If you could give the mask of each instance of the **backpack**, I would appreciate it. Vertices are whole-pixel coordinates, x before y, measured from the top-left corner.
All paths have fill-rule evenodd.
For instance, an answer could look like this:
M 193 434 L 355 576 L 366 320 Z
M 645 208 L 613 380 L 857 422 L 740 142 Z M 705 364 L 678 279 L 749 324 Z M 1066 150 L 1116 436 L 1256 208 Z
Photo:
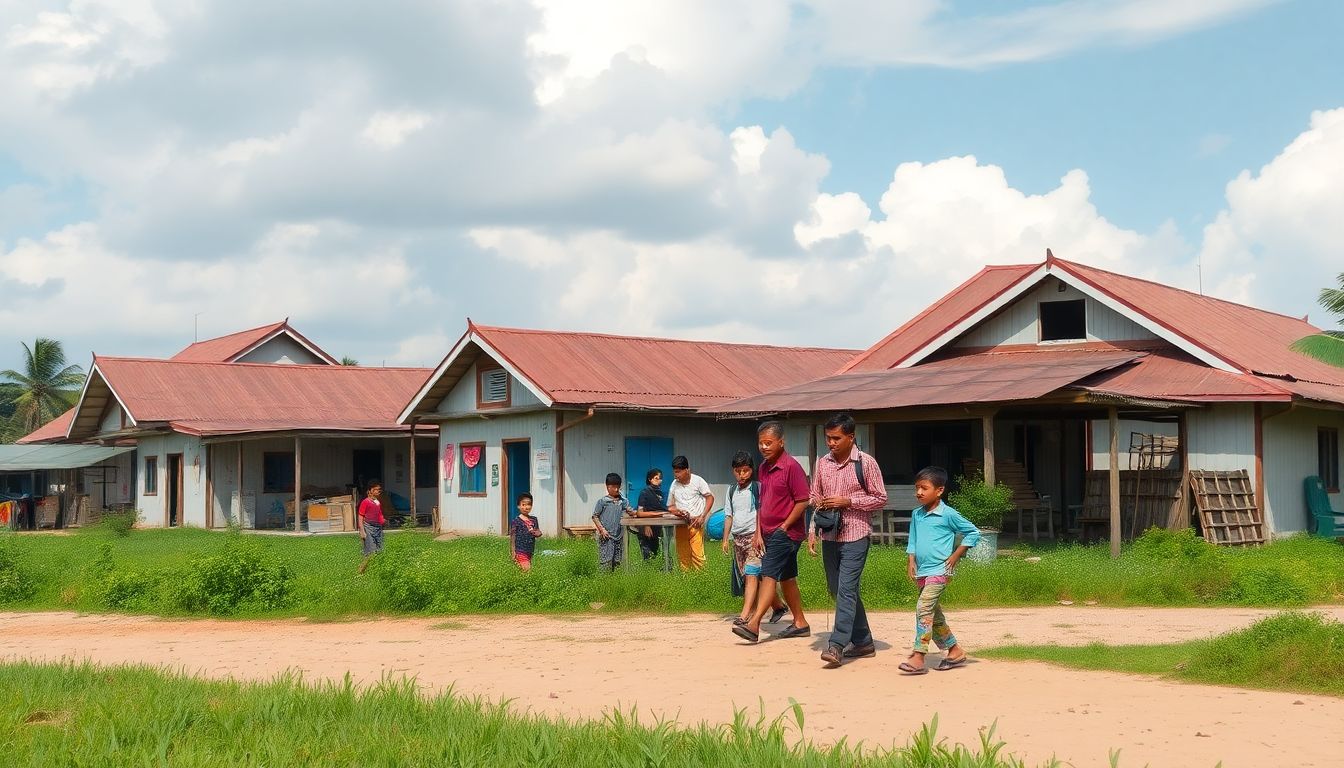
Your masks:
M 752 495 L 752 510 L 759 512 L 760 483 L 756 480 L 752 480 L 749 484 L 748 488 Z M 731 514 L 732 508 L 732 501 L 734 493 L 738 488 L 737 483 L 730 483 L 727 494 L 727 508 L 728 514 Z

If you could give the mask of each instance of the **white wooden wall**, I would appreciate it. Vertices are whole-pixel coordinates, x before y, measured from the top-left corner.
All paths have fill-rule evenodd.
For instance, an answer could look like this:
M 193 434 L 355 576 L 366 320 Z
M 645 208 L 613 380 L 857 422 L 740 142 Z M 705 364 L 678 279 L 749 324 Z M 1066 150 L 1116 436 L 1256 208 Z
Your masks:
M 1118 442 L 1120 469 L 1129 469 L 1129 449 L 1133 433 L 1160 435 L 1174 437 L 1179 435 L 1179 425 L 1174 423 L 1122 419 L 1118 421 Z M 1100 470 L 1109 468 L 1109 449 L 1110 429 L 1108 420 L 1095 420 L 1089 423 L 1092 432 L 1091 451 L 1091 468 Z
M 273 364 L 329 364 L 289 337 L 282 335 L 274 338 L 240 358 L 237 362 L 250 363 Z
M 1310 526 L 1303 485 L 1304 478 L 1318 474 L 1318 454 L 1317 431 L 1319 427 L 1332 427 L 1344 434 L 1344 412 L 1305 408 L 1298 409 L 1265 418 L 1263 435 L 1267 514 L 1272 523 L 1272 530 L 1279 535 L 1308 530 Z M 1344 494 L 1331 494 L 1332 508 L 1338 511 L 1344 510 Z
M 165 525 L 168 496 L 168 454 L 181 453 L 183 457 L 182 484 L 182 510 L 180 524 L 186 526 L 204 527 L 205 523 L 205 452 L 198 437 L 176 434 L 139 438 L 136 452 L 138 464 L 136 496 L 137 509 L 143 519 L 140 524 L 145 527 L 161 527 Z M 145 496 L 145 458 L 157 456 L 157 495 Z
M 438 503 L 440 510 L 440 529 L 470 533 L 502 534 L 505 508 L 503 497 L 506 480 L 503 476 L 502 440 L 527 439 L 532 453 L 531 492 L 534 498 L 534 513 L 543 532 L 549 535 L 558 535 L 561 524 L 557 517 L 556 487 L 559 465 L 555 450 L 555 412 L 547 410 L 485 419 L 473 417 L 441 423 L 437 459 L 439 467 Z M 484 456 L 486 497 L 464 497 L 460 495 L 461 443 L 485 442 Z M 544 447 L 552 450 L 552 477 L 546 480 L 537 479 L 535 453 Z M 455 444 L 453 478 L 445 491 L 442 463 L 444 446 L 449 443 Z M 491 486 L 491 466 L 500 466 L 501 477 L 499 486 Z M 565 441 L 576 440 L 582 429 L 581 425 L 565 432 Z M 474 408 L 474 373 L 471 382 Z M 568 415 L 571 421 L 578 415 Z
M 450 413 L 457 414 L 475 411 L 477 403 L 477 365 L 472 365 L 468 371 L 441 402 L 436 410 L 440 413 Z M 541 401 L 511 374 L 509 378 L 511 408 L 542 407 Z
M 1015 344 L 1035 344 L 1039 342 L 1038 321 L 1038 303 L 1044 301 L 1060 301 L 1082 299 L 1086 300 L 1086 328 L 1088 341 L 1125 341 L 1157 339 L 1156 335 L 1067 285 L 1062 292 L 1058 290 L 1059 282 L 1050 278 L 954 342 L 955 347 L 987 347 Z

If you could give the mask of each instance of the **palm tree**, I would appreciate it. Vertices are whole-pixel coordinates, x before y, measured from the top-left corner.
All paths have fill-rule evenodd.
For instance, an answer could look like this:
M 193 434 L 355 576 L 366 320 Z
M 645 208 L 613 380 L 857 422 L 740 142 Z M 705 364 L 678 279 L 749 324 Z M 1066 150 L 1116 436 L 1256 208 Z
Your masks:
M 342 357 L 340 361 L 340 365 L 345 366 L 359 366 L 359 362 L 354 358 L 348 355 Z
M 8 370 L 0 371 L 0 377 L 17 386 L 17 393 L 9 400 L 15 408 L 11 423 L 13 428 L 25 434 L 34 430 L 56 417 L 73 405 L 78 389 L 84 383 L 81 366 L 68 364 L 60 341 L 38 337 L 31 348 L 21 341 L 24 352 L 23 372 Z
M 1300 339 L 1292 344 L 1292 349 L 1337 367 L 1344 367 L 1344 331 L 1327 331 Z M 1344 326 L 1344 273 L 1340 273 L 1337 277 L 1340 288 L 1325 288 L 1319 293 L 1318 301 L 1327 311 L 1338 318 L 1340 324 Z

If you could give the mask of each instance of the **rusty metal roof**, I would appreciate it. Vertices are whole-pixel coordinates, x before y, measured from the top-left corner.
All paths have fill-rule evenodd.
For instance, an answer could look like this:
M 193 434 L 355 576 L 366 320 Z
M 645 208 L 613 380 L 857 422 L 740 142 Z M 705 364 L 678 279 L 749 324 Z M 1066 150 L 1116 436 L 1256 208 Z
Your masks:
M 75 409 L 71 408 L 36 430 L 15 441 L 19 444 L 31 444 L 55 442 L 64 439 L 73 416 Z
M 988 266 L 868 349 L 851 359 L 839 372 L 887 370 L 957 325 L 1039 268 L 1039 264 Z
M 1291 400 L 1290 392 L 1275 382 L 1250 374 L 1231 373 L 1212 368 L 1176 349 L 1167 347 L 1153 350 L 1132 364 L 1097 374 L 1075 384 L 1078 388 L 1097 393 L 1146 400 L 1160 400 L 1199 403 L 1216 402 L 1281 401 Z
M 171 360 L 191 362 L 235 362 L 244 355 L 271 339 L 281 335 L 287 335 L 330 365 L 339 364 L 335 359 L 292 327 L 287 318 L 279 322 L 193 343 L 172 356 Z
M 1025 353 L 974 354 L 939 360 L 908 368 L 836 374 L 757 396 L 703 408 L 702 413 L 771 413 L 883 410 L 920 406 L 974 403 L 1006 403 L 1036 399 L 1100 372 L 1110 370 L 1142 358 L 1146 352 L 1120 349 L 1033 350 Z
M 73 419 L 70 440 L 86 439 L 95 435 L 108 395 L 122 403 L 139 430 L 163 425 L 182 433 L 206 435 L 288 431 L 369 431 L 402 429 L 396 419 L 401 408 L 422 385 L 429 369 L 310 365 L 279 365 L 195 362 L 134 358 L 95 357 L 85 391 Z
M 495 357 L 532 386 L 553 405 L 692 410 L 716 402 L 724 402 L 794 384 L 838 368 L 855 354 L 854 350 L 738 344 L 600 334 L 505 328 L 473 324 L 403 414 L 406 419 L 431 413 L 481 353 Z

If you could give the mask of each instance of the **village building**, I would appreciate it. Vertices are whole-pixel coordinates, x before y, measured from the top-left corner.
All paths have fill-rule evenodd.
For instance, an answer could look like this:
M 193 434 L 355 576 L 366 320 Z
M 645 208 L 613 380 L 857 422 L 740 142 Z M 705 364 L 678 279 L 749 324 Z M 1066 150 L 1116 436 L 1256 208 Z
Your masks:
M 1033 532 L 1043 514 L 1051 530 L 1078 527 L 1106 505 L 1111 477 L 1129 494 L 1122 534 L 1128 538 L 1151 524 L 1179 527 L 1188 524 L 1187 470 L 1247 471 L 1266 537 L 1307 531 L 1311 520 L 1304 498 L 1303 478 L 1322 475 L 1337 509 L 1340 505 L 1338 433 L 1344 429 L 1344 371 L 1290 350 L 1293 341 L 1320 331 L 1307 321 L 1060 259 L 1047 252 L 1044 263 L 988 267 L 831 374 L 768 393 L 701 409 L 706 415 L 778 415 L 806 423 L 841 409 L 875 425 L 870 446 L 890 484 L 910 483 L 917 468 L 937 463 L 957 474 L 983 468 L 988 479 L 1008 473 L 1029 491 Z M 1163 473 L 1172 481 L 1150 493 L 1164 498 L 1146 519 L 1133 511 L 1143 506 L 1145 468 L 1155 484 Z
M 431 424 L 439 426 L 440 527 L 468 533 L 505 533 L 519 493 L 533 493 L 539 525 L 547 535 L 589 527 L 594 503 L 605 494 L 604 480 L 609 471 L 623 475 L 627 497 L 636 499 L 650 468 L 662 469 L 664 491 L 672 482 L 670 463 L 675 455 L 687 455 L 693 470 L 709 482 L 719 507 L 725 499 L 733 453 L 743 449 L 757 458 L 755 424 L 700 415 L 697 409 L 814 378 L 821 372 L 836 370 L 855 355 L 853 350 L 781 347 L 490 327 L 469 322 L 465 333 L 400 414 L 402 424 Z M 797 423 L 785 435 L 790 447 L 809 468 L 818 446 L 812 425 Z
M 20 442 L 93 443 L 135 447 L 134 462 L 123 493 L 139 512 L 143 527 L 189 526 L 215 528 L 235 524 L 245 528 L 335 530 L 352 526 L 348 500 L 342 508 L 344 516 L 309 520 L 309 507 L 296 498 L 340 499 L 358 494 L 372 478 L 380 478 L 402 510 L 427 519 L 435 501 L 434 429 L 430 426 L 419 428 L 414 446 L 410 429 L 397 423 L 396 416 L 429 374 L 428 369 L 344 366 L 285 322 L 194 343 L 168 359 L 94 356 L 76 407 Z

